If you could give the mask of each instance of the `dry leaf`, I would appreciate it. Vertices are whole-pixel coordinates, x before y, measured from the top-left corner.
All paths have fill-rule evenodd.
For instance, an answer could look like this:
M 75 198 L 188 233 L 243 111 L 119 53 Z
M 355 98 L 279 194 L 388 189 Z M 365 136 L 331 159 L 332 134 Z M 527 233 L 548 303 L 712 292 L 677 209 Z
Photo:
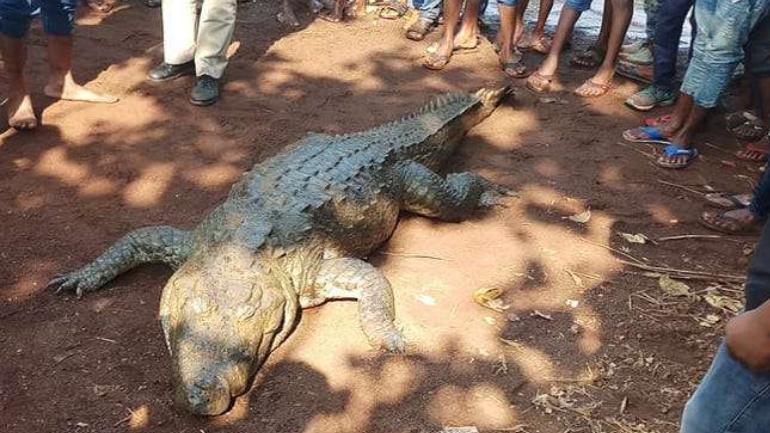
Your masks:
M 483 288 L 474 292 L 473 297 L 475 302 L 482 306 L 498 312 L 503 312 L 511 307 L 509 305 L 504 303 L 500 298 L 503 294 L 503 290 L 499 288 Z
M 729 310 L 730 311 L 736 313 L 740 312 L 742 310 L 743 306 L 742 302 L 736 299 L 729 297 L 717 294 L 712 292 L 705 295 L 703 297 L 706 302 L 712 306 L 716 308 Z
M 584 212 L 567 217 L 567 219 L 571 220 L 571 221 L 583 224 L 587 223 L 590 220 L 591 216 L 591 211 L 589 210 L 584 211 Z
M 626 233 L 619 232 L 618 235 L 622 237 L 625 240 L 630 243 L 642 244 L 646 244 L 648 242 L 649 238 L 645 235 L 641 233 L 634 234 Z
M 721 320 L 720 317 L 712 314 L 709 314 L 699 322 L 700 327 L 701 326 L 710 328 Z
M 679 297 L 683 296 L 687 296 L 691 295 L 689 286 L 686 284 L 672 279 L 667 275 L 662 275 L 659 280 L 659 284 L 662 290 L 669 295 Z

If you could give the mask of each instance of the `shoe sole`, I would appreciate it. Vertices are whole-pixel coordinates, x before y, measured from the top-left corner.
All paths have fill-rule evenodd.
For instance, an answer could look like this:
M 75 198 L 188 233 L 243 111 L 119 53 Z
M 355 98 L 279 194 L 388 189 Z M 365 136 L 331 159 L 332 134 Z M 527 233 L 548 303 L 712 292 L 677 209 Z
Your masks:
M 147 79 L 152 82 L 159 82 L 157 83 L 163 82 L 170 81 L 186 76 L 193 76 L 196 74 L 192 73 L 184 73 L 182 74 L 178 74 L 160 79 L 150 78 L 152 77 L 147 76 Z
M 215 98 L 207 100 L 194 100 L 196 99 L 189 98 L 189 102 L 193 105 L 201 107 L 209 106 L 212 105 L 217 102 L 219 98 Z
M 649 111 L 657 107 L 667 107 L 673 105 L 675 102 L 674 98 L 669 100 L 665 100 L 651 105 L 636 105 L 627 101 L 626 100 L 625 105 L 629 107 L 638 111 L 645 112 Z

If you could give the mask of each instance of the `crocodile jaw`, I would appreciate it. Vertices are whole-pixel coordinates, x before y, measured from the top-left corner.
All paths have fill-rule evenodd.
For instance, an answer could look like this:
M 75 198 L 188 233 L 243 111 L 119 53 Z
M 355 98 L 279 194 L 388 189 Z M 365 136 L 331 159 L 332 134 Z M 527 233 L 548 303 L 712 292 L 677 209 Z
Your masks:
M 284 320 L 283 297 L 277 296 L 275 291 L 266 289 L 257 274 L 245 272 L 234 255 L 228 255 L 227 259 L 200 263 L 188 262 L 173 275 L 164 289 L 161 300 L 160 317 L 172 361 L 175 400 L 178 406 L 198 415 L 218 415 L 229 409 L 234 398 L 246 391 L 250 379 L 262 364 L 270 350 L 274 333 Z M 249 257 L 248 265 L 254 261 Z

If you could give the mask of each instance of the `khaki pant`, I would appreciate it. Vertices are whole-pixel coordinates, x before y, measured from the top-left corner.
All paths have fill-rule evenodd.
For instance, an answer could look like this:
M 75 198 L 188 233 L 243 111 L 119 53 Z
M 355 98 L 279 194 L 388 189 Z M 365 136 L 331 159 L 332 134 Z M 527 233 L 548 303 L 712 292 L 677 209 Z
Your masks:
M 195 60 L 196 76 L 207 75 L 219 79 L 223 75 L 227 62 L 226 53 L 231 41 L 234 31 L 237 5 L 237 0 L 203 0 L 200 20 L 196 38 L 196 0 L 162 0 L 162 14 L 164 45 L 164 62 L 171 64 L 180 64 Z

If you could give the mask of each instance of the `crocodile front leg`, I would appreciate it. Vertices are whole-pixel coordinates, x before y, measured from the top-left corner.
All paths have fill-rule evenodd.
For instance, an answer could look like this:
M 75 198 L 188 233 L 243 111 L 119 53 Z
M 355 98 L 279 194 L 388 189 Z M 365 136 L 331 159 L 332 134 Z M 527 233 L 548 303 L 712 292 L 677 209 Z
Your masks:
M 358 300 L 359 319 L 364 332 L 372 346 L 386 349 L 391 352 L 403 353 L 405 349 L 405 343 L 403 337 L 394 324 L 394 302 L 392 290 L 390 284 L 381 272 L 370 264 L 362 260 L 352 258 L 326 259 L 321 265 L 315 286 L 315 299 L 304 301 L 303 306 L 317 305 L 327 300 L 336 299 L 354 299 Z
M 423 165 L 415 162 L 411 161 L 394 166 L 392 176 L 394 185 L 397 190 L 395 195 L 400 198 L 402 209 L 421 215 L 454 222 L 468 218 L 473 211 L 479 208 L 490 207 L 496 204 L 501 196 L 508 194 L 507 190 L 478 175 L 466 172 L 449 174 L 445 180 L 439 175 Z
M 135 230 L 124 236 L 94 261 L 78 270 L 59 276 L 49 282 L 48 287 L 56 287 L 56 293 L 67 291 L 73 291 L 79 297 L 88 292 L 96 290 L 120 274 L 141 264 L 153 262 L 163 262 L 175 268 L 181 265 L 188 257 L 192 248 L 192 236 L 190 232 L 167 226 L 154 226 Z

